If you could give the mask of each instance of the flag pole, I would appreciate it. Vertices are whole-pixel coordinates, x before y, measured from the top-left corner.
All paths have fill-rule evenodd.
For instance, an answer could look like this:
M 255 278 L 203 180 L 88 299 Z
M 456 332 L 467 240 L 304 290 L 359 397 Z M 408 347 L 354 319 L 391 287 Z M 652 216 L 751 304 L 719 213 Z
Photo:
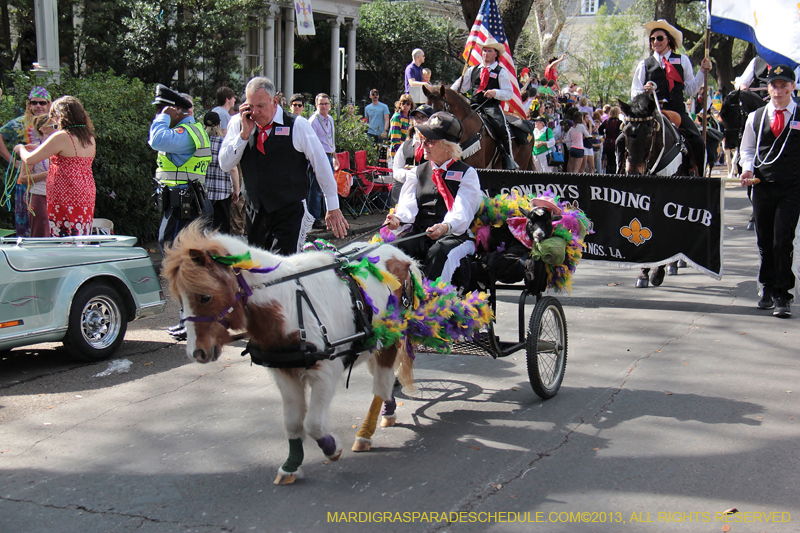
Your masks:
M 703 100 L 703 130 L 702 132 L 704 147 L 707 142 L 707 133 L 708 113 L 710 109 L 708 105 L 708 71 L 704 71 Z M 707 20 L 705 34 L 705 52 L 704 59 L 709 59 L 710 53 L 710 12 L 712 0 L 707 0 Z

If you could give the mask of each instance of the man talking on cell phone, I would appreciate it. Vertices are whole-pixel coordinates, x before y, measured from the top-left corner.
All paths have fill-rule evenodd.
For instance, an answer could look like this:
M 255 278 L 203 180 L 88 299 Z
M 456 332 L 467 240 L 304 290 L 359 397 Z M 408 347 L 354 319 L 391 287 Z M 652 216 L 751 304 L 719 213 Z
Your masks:
M 247 196 L 247 233 L 249 243 L 286 256 L 298 252 L 314 220 L 305 207 L 310 185 L 307 170 L 309 162 L 313 168 L 328 208 L 324 223 L 338 239 L 345 236 L 349 225 L 340 211 L 336 184 L 328 157 L 311 125 L 304 118 L 282 112 L 274 86 L 268 78 L 256 77 L 249 81 L 246 88 L 246 101 L 240 106 L 239 114 L 231 119 L 219 156 L 220 168 L 227 172 L 240 162 Z

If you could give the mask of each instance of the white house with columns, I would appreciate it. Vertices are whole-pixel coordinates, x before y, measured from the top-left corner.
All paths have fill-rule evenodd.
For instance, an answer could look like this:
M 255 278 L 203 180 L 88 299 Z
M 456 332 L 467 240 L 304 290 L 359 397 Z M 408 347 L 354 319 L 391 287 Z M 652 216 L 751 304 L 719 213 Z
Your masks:
M 290 95 L 294 92 L 294 62 L 295 30 L 298 14 L 295 9 L 295 4 L 270 3 L 260 27 L 252 29 L 246 37 L 242 60 L 243 73 L 257 69 L 256 73 L 270 78 L 284 95 Z M 331 24 L 330 92 L 332 96 L 341 95 L 344 88 L 346 101 L 353 101 L 356 90 L 356 31 L 359 21 L 359 7 L 370 0 L 312 0 L 308 2 L 312 7 L 315 21 L 326 20 Z M 345 53 L 347 86 L 343 88 L 341 84 L 341 57 L 339 51 L 340 36 L 342 31 L 347 32 L 347 42 Z

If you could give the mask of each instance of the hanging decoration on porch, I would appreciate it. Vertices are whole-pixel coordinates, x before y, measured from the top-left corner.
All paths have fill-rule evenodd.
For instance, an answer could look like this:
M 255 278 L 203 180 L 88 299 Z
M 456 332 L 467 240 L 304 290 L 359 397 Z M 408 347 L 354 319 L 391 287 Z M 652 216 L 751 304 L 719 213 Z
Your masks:
M 315 35 L 315 29 L 312 8 L 310 0 L 295 0 L 296 22 L 297 35 Z

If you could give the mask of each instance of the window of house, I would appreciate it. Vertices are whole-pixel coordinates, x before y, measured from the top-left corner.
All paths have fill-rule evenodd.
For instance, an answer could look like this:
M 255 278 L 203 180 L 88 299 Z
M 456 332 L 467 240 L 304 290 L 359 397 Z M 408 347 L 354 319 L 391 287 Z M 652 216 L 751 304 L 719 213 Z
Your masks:
M 593 15 L 597 13 L 598 8 L 599 0 L 581 0 L 581 15 Z

